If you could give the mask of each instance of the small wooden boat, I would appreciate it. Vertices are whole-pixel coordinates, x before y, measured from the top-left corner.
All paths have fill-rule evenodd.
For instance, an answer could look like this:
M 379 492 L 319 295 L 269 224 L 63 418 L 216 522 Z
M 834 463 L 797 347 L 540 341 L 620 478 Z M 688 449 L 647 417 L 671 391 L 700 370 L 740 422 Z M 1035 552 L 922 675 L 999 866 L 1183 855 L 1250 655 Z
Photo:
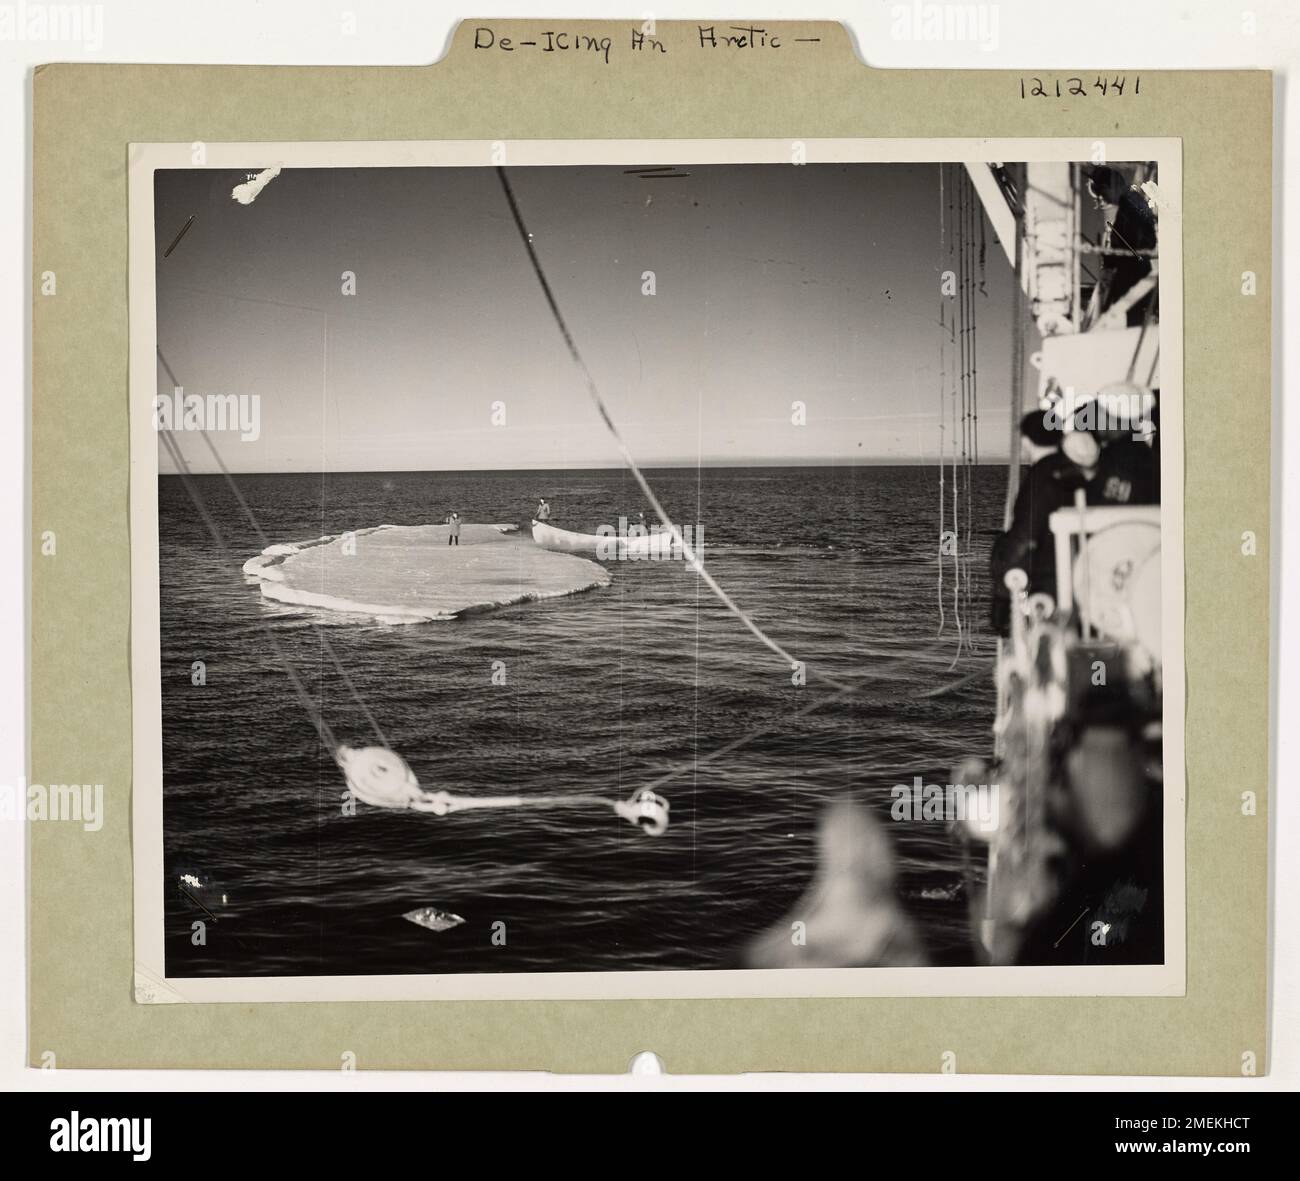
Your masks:
M 565 530 L 533 519 L 532 530 L 534 541 L 544 549 L 577 554 L 603 561 L 678 558 L 682 553 L 681 545 L 675 543 L 672 535 L 666 531 L 647 533 L 633 532 L 632 536 L 607 535 L 580 533 Z

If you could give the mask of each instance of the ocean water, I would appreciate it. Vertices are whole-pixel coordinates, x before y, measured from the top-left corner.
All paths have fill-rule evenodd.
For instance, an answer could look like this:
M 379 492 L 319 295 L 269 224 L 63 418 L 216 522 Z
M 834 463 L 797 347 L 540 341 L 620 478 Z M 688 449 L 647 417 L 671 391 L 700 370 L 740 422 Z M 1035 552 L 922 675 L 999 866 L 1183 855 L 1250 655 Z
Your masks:
M 993 641 L 986 626 L 986 553 L 1001 516 L 1005 469 L 973 469 L 969 611 L 974 650 L 957 653 L 950 558 L 945 561 L 945 628 L 940 635 L 937 594 L 938 474 L 934 467 L 846 467 L 658 470 L 648 476 L 674 520 L 703 526 L 705 558 L 714 577 L 776 638 L 814 671 L 805 687 L 725 610 L 682 562 L 613 562 L 609 588 L 477 614 L 451 623 L 382 624 L 276 606 L 241 576 L 241 563 L 263 547 L 222 476 L 194 480 L 227 545 L 217 545 L 175 476 L 159 484 L 167 974 L 177 976 L 734 968 L 745 940 L 781 917 L 812 880 L 817 820 L 826 801 L 849 796 L 877 810 L 894 841 L 900 897 L 938 964 L 971 961 L 961 849 L 942 824 L 890 821 L 892 785 L 946 781 L 959 757 L 991 751 Z M 626 471 L 237 475 L 235 479 L 270 542 L 291 542 L 373 525 L 436 523 L 454 506 L 466 521 L 527 523 L 539 494 L 552 501 L 554 524 L 587 532 L 645 507 Z M 584 792 L 623 797 L 669 771 L 670 829 L 652 839 L 604 809 L 469 812 L 443 818 L 360 806 L 346 815 L 346 786 L 279 664 L 269 627 L 339 740 L 359 745 L 375 741 L 363 712 L 323 651 L 324 634 L 385 735 L 426 787 L 473 795 Z M 462 915 L 463 925 L 435 933 L 401 917 L 423 906 Z M 815 672 L 862 679 L 859 691 L 835 698 Z M 702 763 L 719 746 L 761 730 L 745 747 Z M 207 684 L 192 684 L 193 662 L 203 661 Z M 496 661 L 505 662 L 506 684 L 492 683 Z M 194 922 L 205 923 L 205 943 L 192 939 Z

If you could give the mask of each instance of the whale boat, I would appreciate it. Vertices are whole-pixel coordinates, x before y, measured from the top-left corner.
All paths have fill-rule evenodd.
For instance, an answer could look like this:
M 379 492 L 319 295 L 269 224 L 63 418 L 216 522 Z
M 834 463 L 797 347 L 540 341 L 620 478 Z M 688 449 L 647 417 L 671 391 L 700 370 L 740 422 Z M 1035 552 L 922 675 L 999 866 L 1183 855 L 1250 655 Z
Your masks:
M 534 519 L 532 523 L 532 533 L 535 543 L 545 549 L 576 554 L 605 561 L 614 560 L 663 559 L 682 557 L 682 547 L 669 532 L 634 533 L 630 536 L 611 533 L 607 535 L 582 533 L 562 529 Z

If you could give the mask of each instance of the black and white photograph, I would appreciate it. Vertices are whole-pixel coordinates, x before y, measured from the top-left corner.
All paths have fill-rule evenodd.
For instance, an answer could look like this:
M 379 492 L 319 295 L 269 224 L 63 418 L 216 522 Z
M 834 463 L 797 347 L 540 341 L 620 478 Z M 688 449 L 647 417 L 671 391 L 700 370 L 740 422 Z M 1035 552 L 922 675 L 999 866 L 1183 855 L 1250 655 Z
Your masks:
M 131 150 L 136 996 L 141 1002 L 514 996 L 1179 995 L 1183 981 L 1182 562 L 1181 487 L 1181 316 L 1162 291 L 1180 291 L 1179 158 L 1166 141 L 1031 140 L 137 145 Z

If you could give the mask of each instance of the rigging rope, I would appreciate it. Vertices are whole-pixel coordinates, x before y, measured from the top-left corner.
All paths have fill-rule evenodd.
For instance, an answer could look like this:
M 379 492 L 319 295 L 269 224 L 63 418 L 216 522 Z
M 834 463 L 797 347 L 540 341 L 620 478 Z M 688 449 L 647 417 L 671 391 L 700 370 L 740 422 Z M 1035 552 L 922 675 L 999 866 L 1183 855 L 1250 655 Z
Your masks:
M 973 203 L 973 216 L 978 225 L 979 242 L 976 260 L 978 280 L 972 275 L 971 322 L 971 340 L 972 454 L 972 468 L 978 470 L 979 465 L 979 415 L 977 301 L 974 297 L 976 292 L 987 298 L 985 262 L 986 258 L 985 217 L 981 203 L 976 199 Z M 980 613 L 976 612 L 969 617 L 973 622 L 975 633 L 979 632 Z M 969 535 L 973 547 L 973 533 Z
M 962 573 L 962 603 L 969 628 L 969 532 L 970 510 L 969 465 L 969 326 L 968 318 L 969 302 L 969 205 L 965 171 L 958 166 L 958 185 L 959 262 L 960 272 L 958 287 L 961 351 L 960 392 L 961 410 L 961 484 L 966 513 L 965 519 L 966 529 L 961 532 L 961 541 L 958 547 Z
M 953 613 L 957 636 L 954 664 L 960 656 L 964 636 L 961 612 L 962 599 L 960 549 L 960 496 L 957 465 L 959 446 L 959 430 L 958 403 L 962 349 L 962 339 L 957 332 L 958 313 L 955 309 L 950 319 L 949 339 L 954 361 L 950 397 L 952 437 L 953 585 Z M 949 270 L 956 280 L 959 261 L 956 246 L 959 224 L 955 215 L 953 186 L 949 186 L 948 204 L 949 234 Z
M 978 339 L 977 330 L 976 301 L 972 298 L 972 394 L 973 428 L 972 432 L 973 452 L 973 463 L 977 468 L 979 463 L 979 442 L 978 423 L 979 419 L 978 388 Z M 978 280 L 973 282 L 973 290 L 987 298 L 985 263 L 986 255 L 985 232 L 985 219 L 981 206 L 977 203 L 975 207 L 975 217 L 978 224 L 979 238 L 977 269 Z
M 939 302 L 940 354 L 940 371 L 938 421 L 939 433 L 938 458 L 939 519 L 936 560 L 937 570 L 938 635 L 942 635 L 945 627 L 944 582 L 944 553 L 945 473 L 944 469 L 945 441 L 944 411 L 947 382 L 948 351 L 946 342 L 947 316 L 944 268 L 946 243 L 945 194 L 944 165 L 939 163 L 939 219 L 940 235 L 939 258 L 940 281 Z
M 225 556 L 230 558 L 230 552 L 218 527 L 208 511 L 201 494 L 193 482 L 192 474 L 178 444 L 170 436 L 170 432 L 159 430 L 159 438 L 167 450 L 200 517 Z M 324 744 L 331 750 L 337 749 L 338 744 L 333 732 L 312 700 L 296 670 L 288 660 L 272 630 L 263 621 L 263 628 L 271 642 L 297 696 L 307 713 Z
M 979 464 L 978 348 L 976 294 L 987 295 L 985 272 L 986 242 L 983 211 L 967 168 L 963 165 L 939 165 L 939 266 L 946 266 L 940 291 L 939 468 L 940 552 L 937 563 L 938 634 L 942 635 L 946 625 L 943 547 L 949 499 L 946 488 L 949 459 L 946 434 L 951 427 L 952 614 L 956 630 L 955 666 L 963 651 L 975 652 L 979 628 L 974 596 L 976 588 L 975 471 Z
M 963 167 L 962 176 L 965 211 L 964 243 L 965 251 L 965 282 L 963 292 L 964 315 L 966 324 L 966 375 L 965 408 L 966 415 L 964 480 L 966 497 L 965 566 L 965 596 L 967 627 L 967 649 L 972 650 L 975 614 L 972 608 L 973 582 L 971 572 L 974 560 L 973 545 L 973 496 L 975 367 L 974 285 L 975 236 L 974 231 L 975 202 L 973 189 L 968 170 Z
M 511 213 L 535 275 L 571 358 L 583 379 L 588 395 L 642 492 L 665 528 L 670 532 L 674 545 L 679 546 L 687 563 L 700 577 L 724 606 L 758 639 L 794 671 L 806 667 L 760 627 L 713 578 L 675 524 L 671 520 L 632 456 L 600 393 L 593 376 L 580 352 L 560 309 L 524 221 L 504 167 L 498 166 L 496 170 Z M 817 677 L 827 684 L 839 687 L 839 683 L 822 672 Z
M 349 693 L 362 712 L 367 722 L 385 749 L 392 749 L 379 723 L 347 673 L 346 668 L 339 659 L 323 630 L 318 629 L 318 637 L 323 651 L 328 657 Z M 271 541 L 264 531 L 213 442 L 207 430 L 200 430 L 200 434 L 223 476 L 238 505 L 265 549 L 271 545 Z M 159 346 L 156 351 L 160 362 L 175 388 L 181 387 Z M 168 439 L 172 446 L 173 462 L 180 454 L 179 444 L 173 439 Z

